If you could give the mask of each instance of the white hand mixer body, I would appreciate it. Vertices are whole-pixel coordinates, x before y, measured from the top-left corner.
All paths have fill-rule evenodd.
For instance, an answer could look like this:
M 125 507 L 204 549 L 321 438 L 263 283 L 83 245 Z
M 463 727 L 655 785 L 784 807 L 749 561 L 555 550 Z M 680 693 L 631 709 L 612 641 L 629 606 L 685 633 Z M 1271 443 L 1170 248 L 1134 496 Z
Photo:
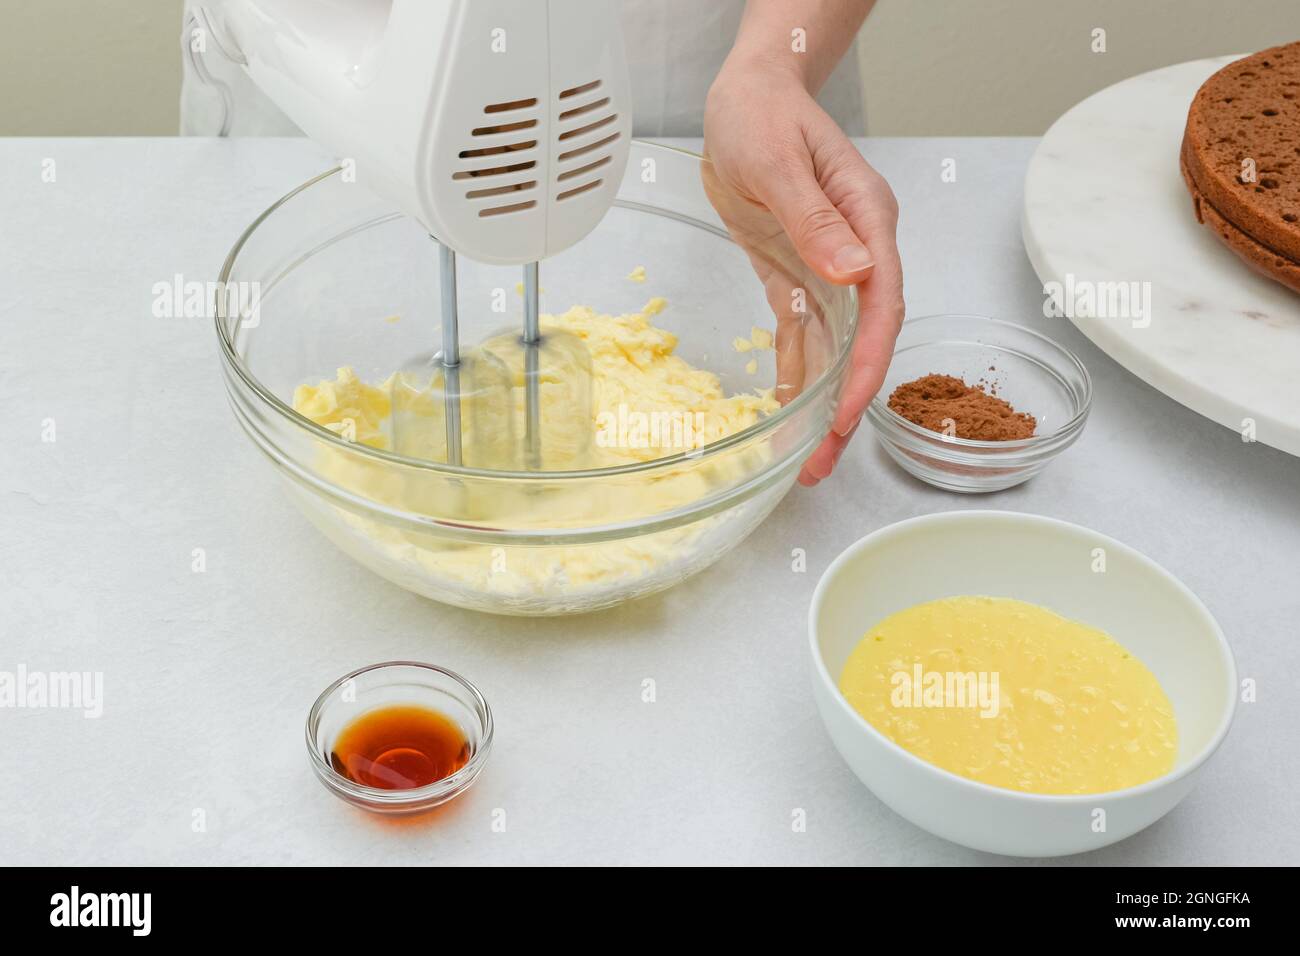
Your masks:
M 538 261 L 566 249 L 590 233 L 612 205 L 626 166 L 631 134 L 630 90 L 618 4 L 605 0 L 214 0 L 198 8 L 221 50 L 235 57 L 272 101 L 310 136 L 354 165 L 356 180 L 420 222 L 441 245 L 443 347 L 436 358 L 445 372 L 447 461 L 460 465 L 460 364 L 455 283 L 455 253 L 493 264 L 524 264 L 524 331 L 529 459 L 538 462 Z

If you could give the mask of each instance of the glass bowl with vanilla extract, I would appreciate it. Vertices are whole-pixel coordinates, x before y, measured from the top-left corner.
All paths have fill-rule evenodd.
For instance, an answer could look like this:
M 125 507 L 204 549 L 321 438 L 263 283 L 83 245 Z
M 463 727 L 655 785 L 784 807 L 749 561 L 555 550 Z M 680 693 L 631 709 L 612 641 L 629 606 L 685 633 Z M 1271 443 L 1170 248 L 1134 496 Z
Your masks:
M 306 725 L 306 742 L 314 772 L 330 792 L 359 808 L 382 814 L 411 814 L 424 812 L 459 796 L 473 784 L 485 764 L 493 738 L 493 716 L 485 698 L 476 686 L 455 672 L 431 664 L 409 661 L 393 661 L 368 666 L 344 675 L 325 689 L 312 707 Z
M 1071 351 L 1033 329 L 985 316 L 961 314 L 943 314 L 908 319 L 903 325 L 884 384 L 866 412 L 881 446 L 904 471 L 937 488 L 960 493 L 983 493 L 1008 489 L 1033 477 L 1080 436 L 1092 404 L 1092 382 L 1085 366 Z M 900 387 L 934 375 L 951 376 L 1008 404 L 1016 412 L 1034 417 L 1034 432 L 1027 437 L 1001 440 L 983 440 L 961 437 L 958 428 L 935 430 L 914 422 L 891 407 L 890 399 Z

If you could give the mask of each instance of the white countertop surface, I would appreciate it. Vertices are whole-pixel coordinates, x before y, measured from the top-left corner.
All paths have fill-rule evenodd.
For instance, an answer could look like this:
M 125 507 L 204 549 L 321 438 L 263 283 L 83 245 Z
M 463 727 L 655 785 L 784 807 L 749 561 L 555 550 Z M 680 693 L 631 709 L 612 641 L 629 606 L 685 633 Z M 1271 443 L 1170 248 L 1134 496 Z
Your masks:
M 1034 139 L 871 139 L 862 148 L 899 194 L 909 313 L 981 312 L 1034 326 L 1079 353 L 1096 381 L 1095 412 L 1080 442 L 1030 484 L 989 497 L 959 497 L 925 487 L 896 470 L 864 430 L 818 490 L 795 489 L 758 532 L 711 569 L 659 596 L 590 617 L 531 621 L 484 616 L 428 603 L 357 567 L 296 513 L 227 409 L 210 321 L 152 317 L 153 284 L 173 278 L 214 279 L 232 241 L 271 201 L 330 164 L 312 144 L 286 140 L 0 140 L 0 670 L 103 671 L 104 713 L 98 720 L 60 709 L 0 709 L 0 864 L 702 863 L 845 864 L 1006 863 L 925 834 L 881 805 L 838 759 L 814 709 L 807 670 L 806 608 L 821 570 L 854 539 L 897 519 L 940 510 L 990 507 L 1041 513 L 1094 527 L 1142 550 L 1188 583 L 1221 621 L 1244 677 L 1258 681 L 1258 702 L 1240 705 L 1235 726 L 1194 792 L 1162 822 L 1119 845 L 1060 862 L 1087 864 L 1300 864 L 1300 699 L 1293 684 L 1300 675 L 1300 462 L 1199 417 L 1122 371 L 1065 320 L 1043 318 L 1041 288 L 1020 245 L 1021 182 Z M 394 825 L 344 805 L 312 777 L 301 727 L 315 695 L 335 677 L 364 664 L 394 658 L 426 659 L 464 673 L 482 687 L 497 716 L 497 743 L 479 783 L 464 797 L 431 817 Z M 807 550 L 807 573 L 791 571 L 791 549 Z M 941 162 L 957 159 L 958 182 L 941 182 Z M 641 703 L 641 681 L 655 679 L 657 703 Z M 205 549 L 206 572 L 191 571 L 193 549 Z M 807 812 L 806 832 L 791 829 L 795 808 Z

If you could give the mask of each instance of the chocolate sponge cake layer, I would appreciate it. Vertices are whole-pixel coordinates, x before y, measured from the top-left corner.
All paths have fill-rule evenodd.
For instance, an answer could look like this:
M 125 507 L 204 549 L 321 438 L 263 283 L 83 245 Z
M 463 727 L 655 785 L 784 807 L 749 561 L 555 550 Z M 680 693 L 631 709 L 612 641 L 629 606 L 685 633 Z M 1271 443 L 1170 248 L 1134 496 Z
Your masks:
M 1268 49 L 1228 65 L 1206 81 L 1195 96 L 1189 110 L 1180 160 L 1185 179 L 1197 205 L 1198 219 L 1208 225 L 1221 220 L 1234 240 L 1225 242 L 1257 268 L 1295 287 L 1290 279 L 1300 267 L 1300 42 Z M 1213 226 L 1216 235 L 1223 239 L 1224 228 Z
M 1193 197 L 1197 220 L 1213 231 L 1217 238 L 1254 270 L 1281 283 L 1300 294 L 1300 263 L 1291 262 L 1272 250 L 1262 245 L 1223 218 L 1212 205 L 1201 196 L 1192 178 L 1185 161 L 1180 161 L 1180 167 L 1185 181 Z

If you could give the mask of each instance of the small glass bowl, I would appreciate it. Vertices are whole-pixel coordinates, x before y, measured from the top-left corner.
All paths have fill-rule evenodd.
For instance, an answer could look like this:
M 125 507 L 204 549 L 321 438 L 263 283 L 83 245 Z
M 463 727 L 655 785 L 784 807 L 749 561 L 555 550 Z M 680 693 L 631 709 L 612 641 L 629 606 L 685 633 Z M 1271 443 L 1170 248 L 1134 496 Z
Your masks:
M 348 674 L 331 684 L 316 700 L 306 722 L 306 742 L 313 768 L 321 781 L 336 796 L 368 811 L 386 814 L 411 814 L 425 811 L 457 797 L 472 785 L 486 762 L 493 736 L 493 717 L 485 698 L 475 686 L 454 672 L 433 665 L 408 661 L 396 661 L 371 665 Z M 377 708 L 402 705 L 423 707 L 441 713 L 459 725 L 469 743 L 471 754 L 467 763 L 457 772 L 423 787 L 405 790 L 391 790 L 361 785 L 335 771 L 329 758 L 339 734 L 356 719 Z
M 935 487 L 960 493 L 982 493 L 1006 489 L 1028 480 L 1078 438 L 1087 420 L 1092 400 L 1092 384 L 1084 364 L 1072 353 L 1041 334 L 1021 326 L 983 316 L 954 314 L 922 317 L 904 322 L 886 381 L 866 412 L 883 447 L 905 471 Z M 888 407 L 889 396 L 900 385 L 932 373 L 958 376 L 969 384 L 986 383 L 1017 410 L 1034 415 L 1038 422 L 1037 433 L 1028 439 L 1008 441 L 979 441 L 947 436 L 912 423 Z

